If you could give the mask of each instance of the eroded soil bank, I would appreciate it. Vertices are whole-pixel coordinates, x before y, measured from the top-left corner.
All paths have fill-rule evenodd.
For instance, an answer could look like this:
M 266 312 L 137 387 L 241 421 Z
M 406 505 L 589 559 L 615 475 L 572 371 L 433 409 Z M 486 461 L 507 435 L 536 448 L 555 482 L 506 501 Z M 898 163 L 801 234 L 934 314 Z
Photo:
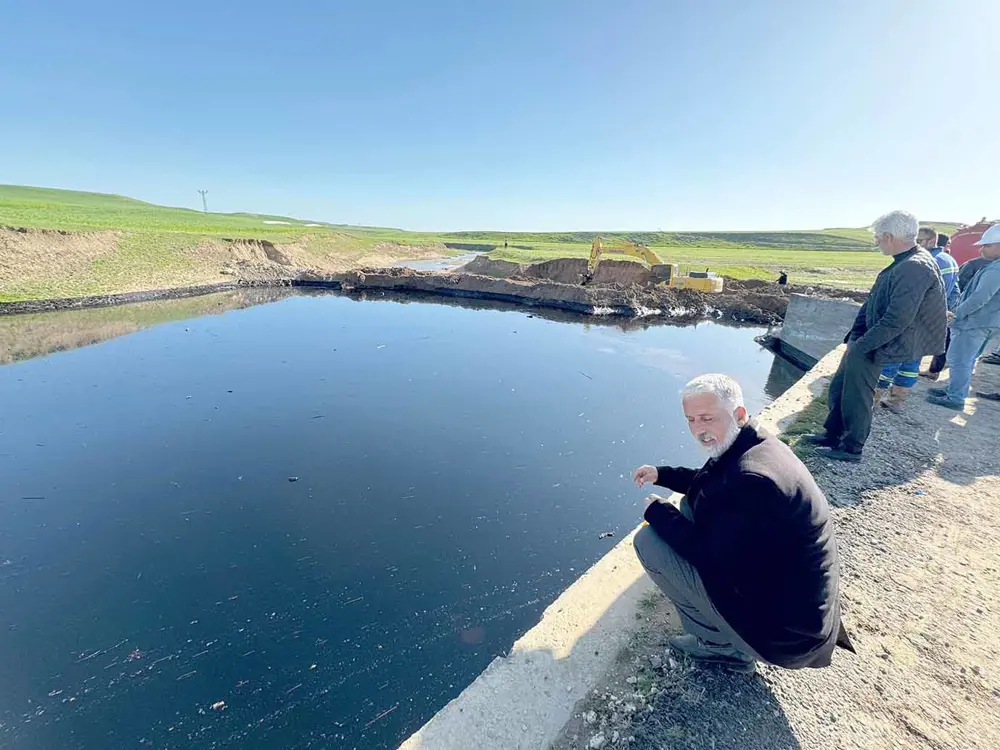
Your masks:
M 791 293 L 832 298 L 864 299 L 864 293 L 821 287 L 780 286 L 768 281 L 725 279 L 725 291 L 717 295 L 654 284 L 646 267 L 636 263 L 616 261 L 601 263 L 593 279 L 583 283 L 587 265 L 583 258 L 561 259 L 525 266 L 479 256 L 465 266 L 450 272 L 431 272 L 384 266 L 378 261 L 361 269 L 334 271 L 298 265 L 284 256 L 252 264 L 225 268 L 230 278 L 223 282 L 122 293 L 0 303 L 0 315 L 86 307 L 98 307 L 159 299 L 178 298 L 251 286 L 293 286 L 330 288 L 356 295 L 377 291 L 471 299 L 570 311 L 586 315 L 667 318 L 679 322 L 709 319 L 765 325 L 777 324 L 783 319 Z M 261 262 L 269 267 L 268 273 L 261 273 Z
M 634 317 L 659 316 L 679 321 L 710 319 L 769 325 L 782 321 L 792 293 L 863 301 L 866 294 L 829 288 L 786 286 L 759 280 L 740 281 L 726 278 L 724 293 L 710 294 L 688 289 L 674 289 L 652 283 L 643 267 L 635 263 L 615 262 L 601 264 L 593 280 L 585 284 L 581 280 L 587 264 L 584 259 L 562 259 L 524 267 L 480 257 L 452 273 L 427 273 L 400 268 L 355 271 L 333 276 L 304 276 L 295 283 L 328 286 L 349 292 L 360 293 L 379 290 L 471 298 L 569 310 L 590 315 L 618 315 Z

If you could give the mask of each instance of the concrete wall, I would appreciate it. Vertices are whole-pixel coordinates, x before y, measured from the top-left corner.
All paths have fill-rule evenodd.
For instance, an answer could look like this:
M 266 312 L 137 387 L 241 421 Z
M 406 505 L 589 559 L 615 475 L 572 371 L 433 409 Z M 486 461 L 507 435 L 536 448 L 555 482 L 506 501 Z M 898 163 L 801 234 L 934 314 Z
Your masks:
M 545 610 L 539 623 L 516 641 L 509 655 L 496 658 L 472 684 L 401 745 L 401 750 L 545 750 L 558 735 L 580 701 L 598 683 L 636 630 L 639 601 L 652 587 L 632 549 L 633 530 Z M 790 389 L 758 416 L 761 425 L 773 433 L 780 433 L 825 388 L 839 362 L 844 347 L 828 355 Z
M 791 294 L 783 325 L 777 336 L 780 352 L 803 367 L 811 367 L 817 362 L 842 343 L 853 323 L 861 305 L 853 301 L 824 299 L 797 294 Z

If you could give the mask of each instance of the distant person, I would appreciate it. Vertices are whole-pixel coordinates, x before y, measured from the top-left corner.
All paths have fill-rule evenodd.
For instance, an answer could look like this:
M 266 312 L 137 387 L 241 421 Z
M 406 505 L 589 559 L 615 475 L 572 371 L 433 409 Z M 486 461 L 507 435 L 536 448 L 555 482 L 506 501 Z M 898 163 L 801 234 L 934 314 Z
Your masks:
M 956 410 L 963 410 L 969 393 L 976 360 L 983 352 L 993 336 L 1000 332 L 1000 262 L 1000 223 L 988 228 L 976 244 L 987 263 L 974 277 L 968 289 L 963 291 L 960 302 L 949 316 L 952 332 L 952 342 L 947 355 L 947 364 L 950 371 L 947 388 L 931 389 L 928 402 Z
M 787 285 L 788 279 L 787 272 L 781 270 L 777 283 L 782 286 Z
M 695 660 L 719 664 L 732 670 L 751 672 L 758 660 L 787 668 L 829 666 L 836 644 L 853 651 L 840 617 L 838 552 L 827 500 L 805 466 L 786 445 L 749 419 L 739 384 L 729 376 L 712 374 L 695 378 L 682 389 L 682 405 L 692 434 L 710 457 L 701 469 L 643 466 L 635 471 L 634 480 L 639 487 L 652 483 L 685 495 L 678 508 L 664 499 L 654 499 L 645 510 L 646 525 L 635 535 L 634 548 L 645 570 L 678 610 L 685 634 L 670 638 L 670 646 Z
M 831 382 L 828 395 L 829 411 L 822 434 L 807 435 L 802 439 L 817 446 L 818 453 L 832 459 L 859 462 L 870 432 L 876 385 L 883 366 L 891 363 L 912 362 L 926 355 L 943 353 L 946 335 L 946 305 L 944 285 L 936 262 L 926 250 L 916 244 L 919 223 L 913 215 L 902 211 L 893 211 L 876 220 L 872 228 L 876 243 L 883 253 L 893 258 L 893 262 L 879 274 L 846 339 L 847 349 Z
M 947 309 L 952 312 L 959 301 L 961 294 L 959 280 L 959 268 L 956 260 L 949 254 L 948 249 L 951 242 L 950 238 L 947 234 L 938 233 L 936 244 L 933 248 L 928 248 L 938 265 L 945 286 Z M 945 366 L 946 356 L 943 352 L 933 358 L 927 372 L 920 374 L 932 380 L 937 380 Z M 949 327 L 946 333 L 945 351 L 950 344 L 951 334 Z

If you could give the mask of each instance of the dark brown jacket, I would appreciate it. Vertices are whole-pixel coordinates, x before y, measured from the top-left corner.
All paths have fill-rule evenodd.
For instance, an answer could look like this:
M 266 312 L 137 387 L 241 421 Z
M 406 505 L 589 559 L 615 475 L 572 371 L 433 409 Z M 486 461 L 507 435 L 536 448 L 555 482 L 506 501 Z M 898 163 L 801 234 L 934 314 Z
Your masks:
M 644 519 L 674 550 L 696 567 L 714 605 L 733 629 L 766 661 L 787 668 L 828 666 L 837 643 L 853 651 L 840 619 L 838 551 L 826 498 L 805 466 L 783 442 L 751 423 L 743 428 L 733 445 L 720 458 L 710 460 L 700 469 L 660 467 L 657 484 L 686 495 L 693 512 L 693 523 L 670 503 L 657 501 L 648 506 Z
M 855 341 L 860 352 L 877 364 L 908 362 L 929 355 L 944 353 L 947 328 L 945 287 L 937 263 L 931 254 L 922 248 L 915 247 L 893 258 L 893 262 L 880 272 L 865 303 L 859 311 L 847 341 Z

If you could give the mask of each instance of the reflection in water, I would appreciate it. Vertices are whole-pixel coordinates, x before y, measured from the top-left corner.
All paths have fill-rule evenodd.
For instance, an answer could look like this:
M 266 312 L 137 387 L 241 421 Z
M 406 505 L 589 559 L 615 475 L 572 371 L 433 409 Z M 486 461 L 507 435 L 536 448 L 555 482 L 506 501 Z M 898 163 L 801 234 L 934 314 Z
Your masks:
M 0 367 L 0 488 L 0 664 L 0 747 L 392 748 L 440 708 L 534 623 L 547 605 L 601 555 L 642 517 L 643 495 L 627 480 L 631 468 L 641 462 L 694 464 L 704 460 L 683 422 L 677 391 L 695 372 L 727 371 L 741 379 L 752 412 L 764 405 L 773 356 L 752 340 L 762 330 L 706 324 L 683 327 L 606 320 L 475 303 L 372 303 L 330 294 L 295 294 L 275 304 L 252 306 L 289 290 L 251 290 L 212 297 L 0 320 L 20 359 L 137 331 L 113 341 Z M 226 315 L 191 316 L 240 307 Z
M 764 388 L 766 394 L 773 399 L 777 399 L 802 378 L 805 372 L 789 361 L 779 355 L 775 354 Z
M 296 293 L 287 287 L 264 287 L 243 289 L 182 299 L 160 300 L 110 307 L 0 316 L 0 365 L 91 345 L 163 323 L 205 316 L 277 301 Z

